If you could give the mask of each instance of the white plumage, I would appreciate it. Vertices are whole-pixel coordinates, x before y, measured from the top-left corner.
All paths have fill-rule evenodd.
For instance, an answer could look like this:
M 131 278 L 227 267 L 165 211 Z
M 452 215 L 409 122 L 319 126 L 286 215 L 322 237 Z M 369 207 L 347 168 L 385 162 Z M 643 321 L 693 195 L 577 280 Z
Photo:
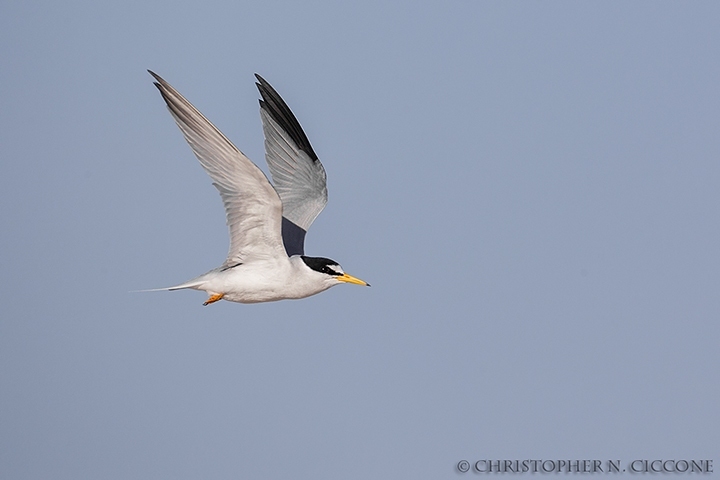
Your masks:
M 238 149 L 186 99 L 161 77 L 150 71 L 171 113 L 194 153 L 220 193 L 225 208 L 230 240 L 228 256 L 221 266 L 185 283 L 160 290 L 195 289 L 207 292 L 209 296 L 206 305 L 221 299 L 244 303 L 251 303 L 302 298 L 318 293 L 340 283 L 369 284 L 343 272 L 340 265 L 330 259 L 304 256 L 304 234 L 327 203 L 326 174 L 297 120 L 277 92 L 261 77 L 257 75 L 264 135 L 267 161 L 275 184 L 275 189 L 260 169 Z

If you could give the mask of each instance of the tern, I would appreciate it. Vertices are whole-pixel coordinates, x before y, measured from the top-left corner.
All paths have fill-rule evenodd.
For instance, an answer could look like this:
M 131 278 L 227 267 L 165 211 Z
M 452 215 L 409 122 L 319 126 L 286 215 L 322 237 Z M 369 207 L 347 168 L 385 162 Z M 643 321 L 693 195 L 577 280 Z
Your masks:
M 221 266 L 184 283 L 158 290 L 192 289 L 204 291 L 209 295 L 204 306 L 222 300 L 244 303 L 253 303 L 305 298 L 342 283 L 370 286 L 366 282 L 344 272 L 338 263 L 327 258 L 304 256 L 304 241 L 306 232 L 327 203 L 326 173 L 297 119 L 275 89 L 259 75 L 255 75 L 260 95 L 260 113 L 265 140 L 266 159 L 274 183 L 274 187 L 263 172 L 171 85 L 153 71 L 149 71 L 169 110 L 188 143 L 220 194 L 224 205 L 230 240 L 228 256 Z

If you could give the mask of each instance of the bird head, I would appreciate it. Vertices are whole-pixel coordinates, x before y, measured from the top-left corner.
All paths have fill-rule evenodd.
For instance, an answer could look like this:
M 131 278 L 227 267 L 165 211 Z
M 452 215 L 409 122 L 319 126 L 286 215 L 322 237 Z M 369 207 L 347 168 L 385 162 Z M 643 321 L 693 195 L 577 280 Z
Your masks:
M 344 272 L 341 266 L 333 260 L 320 257 L 315 257 L 301 256 L 302 260 L 310 269 L 323 275 L 334 284 L 345 283 L 351 283 L 366 286 L 371 286 L 366 282 Z

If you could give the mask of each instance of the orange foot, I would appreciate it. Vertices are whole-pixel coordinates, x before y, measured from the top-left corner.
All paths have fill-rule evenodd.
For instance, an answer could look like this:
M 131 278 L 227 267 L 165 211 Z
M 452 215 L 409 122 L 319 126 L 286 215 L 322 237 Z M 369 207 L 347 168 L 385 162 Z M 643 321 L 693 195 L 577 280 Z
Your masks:
M 220 300 L 224 297 L 224 294 L 220 293 L 221 294 L 215 294 L 210 296 L 207 300 L 207 301 L 202 304 L 205 306 L 211 304 Z

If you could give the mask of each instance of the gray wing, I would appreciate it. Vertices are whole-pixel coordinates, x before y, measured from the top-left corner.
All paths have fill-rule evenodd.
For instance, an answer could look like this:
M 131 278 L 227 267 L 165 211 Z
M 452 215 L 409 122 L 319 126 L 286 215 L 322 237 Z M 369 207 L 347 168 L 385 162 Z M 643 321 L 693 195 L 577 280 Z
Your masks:
M 225 209 L 230 238 L 230 248 L 224 267 L 232 266 L 259 258 L 276 257 L 285 253 L 281 239 L 281 227 L 282 205 L 280 198 L 261 170 L 239 150 L 210 122 L 176 90 L 159 76 L 150 71 L 148 72 L 157 80 L 156 85 L 181 131 L 198 159 L 220 193 Z
M 315 219 L 324 208 L 327 202 L 326 173 L 295 116 L 280 96 L 266 80 L 256 74 L 257 86 L 262 97 L 260 101 L 260 111 L 265 139 L 266 159 L 274 182 L 274 186 L 282 201 L 283 208 L 282 235 L 287 255 L 304 254 L 304 240 L 305 234 Z

